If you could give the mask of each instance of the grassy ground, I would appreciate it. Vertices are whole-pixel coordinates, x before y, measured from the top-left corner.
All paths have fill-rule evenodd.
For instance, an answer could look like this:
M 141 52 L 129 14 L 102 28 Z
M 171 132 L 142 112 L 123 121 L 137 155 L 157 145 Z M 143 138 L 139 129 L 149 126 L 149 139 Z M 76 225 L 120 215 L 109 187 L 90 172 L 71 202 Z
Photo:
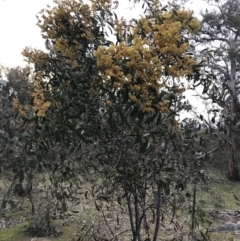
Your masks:
M 23 234 L 22 230 L 26 223 L 23 223 L 7 229 L 5 229 L 0 231 L 0 240 L 3 241 L 30 241 L 30 240 L 35 237 L 29 237 Z M 59 237 L 55 238 L 51 239 L 53 240 L 58 241 L 64 241 L 71 240 L 71 238 L 76 238 L 76 228 L 73 226 L 67 226 L 63 228 L 60 229 L 63 231 L 63 235 Z M 48 240 L 50 239 L 44 238 L 37 238 L 33 241 L 41 241 Z
M 116 204 L 106 208 L 104 215 L 96 210 L 95 205 L 90 198 L 77 206 L 70 206 L 69 215 L 73 215 L 66 221 L 57 220 L 53 222 L 59 231 L 63 232 L 62 236 L 51 239 L 57 241 L 66 241 L 77 240 L 77 237 L 82 237 L 83 241 L 95 239 L 100 240 L 108 239 L 112 236 L 111 232 L 120 234 L 124 230 L 128 230 L 119 236 L 119 240 L 125 241 L 129 241 L 131 237 L 129 222 L 126 215 L 125 210 L 119 209 Z M 213 228 L 217 227 L 229 221 L 235 222 L 240 221 L 240 216 L 235 211 L 240 211 L 240 184 L 227 181 L 224 174 L 220 169 L 209 169 L 209 181 L 207 185 L 198 185 L 197 190 L 197 198 L 196 213 L 200 215 L 197 220 L 199 225 L 197 228 L 206 231 L 207 227 Z M 30 241 L 33 237 L 26 236 L 22 231 L 24 226 L 28 224 L 26 218 L 25 221 L 4 229 L 0 229 L 0 241 Z M 161 227 L 159 240 L 171 240 L 174 238 L 180 238 L 183 236 L 182 240 L 189 240 L 187 235 L 174 229 L 176 228 L 165 216 L 164 227 Z M 30 203 L 27 199 L 24 203 L 22 211 L 8 211 L 4 217 L 0 217 L 0 219 L 11 220 L 15 220 L 21 217 L 25 217 L 27 212 L 29 216 Z M 240 241 L 240 236 L 233 233 L 213 233 L 209 234 L 212 241 Z M 191 214 L 186 211 L 182 213 L 177 213 L 178 217 L 177 221 L 184 230 L 188 230 L 191 223 Z M 0 200 L 4 192 L 4 188 L 7 183 L 7 179 L 3 179 L 0 183 Z M 41 202 L 47 202 L 41 198 L 40 193 L 35 192 L 34 200 L 39 206 Z M 46 238 L 37 238 L 36 241 L 46 241 Z M 16 201 L 21 201 L 21 197 L 15 197 Z M 86 183 L 86 190 L 82 190 L 83 194 L 89 187 Z M 79 213 L 70 212 L 71 210 L 78 211 Z M 115 220 L 120 219 L 120 224 Z M 188 190 L 192 191 L 191 185 Z
M 202 208 L 212 214 L 211 218 L 212 222 L 211 227 L 214 228 L 218 226 L 222 225 L 228 221 L 236 223 L 240 220 L 240 216 L 237 211 L 240 211 L 240 183 L 227 181 L 225 177 L 225 174 L 223 170 L 214 169 L 209 172 L 210 179 L 210 183 L 208 185 L 208 189 L 199 191 L 198 195 L 198 199 L 202 206 Z M 240 241 L 240 235 L 229 232 L 230 233 L 217 233 L 215 232 L 210 234 L 211 240 L 216 241 Z

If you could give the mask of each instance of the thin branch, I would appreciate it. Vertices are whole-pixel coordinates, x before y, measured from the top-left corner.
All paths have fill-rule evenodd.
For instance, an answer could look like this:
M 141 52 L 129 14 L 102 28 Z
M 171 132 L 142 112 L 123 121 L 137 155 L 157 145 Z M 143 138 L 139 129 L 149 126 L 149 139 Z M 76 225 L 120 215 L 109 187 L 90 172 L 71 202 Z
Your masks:
M 126 191 L 126 196 L 128 209 L 130 220 L 131 230 L 133 234 L 133 235 L 135 239 L 135 234 L 136 232 L 134 227 L 133 214 L 131 204 L 130 196 L 131 194 L 130 195 L 126 189 L 125 193 Z
M 192 239 L 193 241 L 195 238 L 194 234 L 195 228 L 195 213 L 196 209 L 195 211 L 196 199 L 196 183 L 194 186 L 193 192 L 193 196 L 192 211 L 192 221 L 191 225 Z
M 198 157 L 197 156 L 197 160 L 202 158 L 216 151 L 222 147 L 220 146 L 216 148 L 208 152 L 207 152 L 204 154 Z
M 134 202 L 135 210 L 135 220 L 136 232 L 137 240 L 141 241 L 140 232 L 140 227 L 141 225 L 139 215 L 139 205 L 137 193 L 136 186 L 135 188 Z
M 202 42 L 202 40 L 207 41 L 221 41 L 226 42 L 230 47 L 230 43 L 228 39 L 215 36 L 209 32 L 207 31 L 203 31 L 202 29 L 201 33 L 203 34 L 211 36 L 208 38 L 206 37 L 202 37 L 201 40 Z
M 161 200 L 162 202 L 161 197 L 161 189 L 160 185 L 158 185 L 158 189 L 157 192 L 158 196 L 157 205 L 157 212 L 156 223 L 154 233 L 153 241 L 157 241 L 158 233 L 159 233 L 160 221 L 161 210 L 160 208 L 162 203 Z
M 109 225 L 103 210 L 101 210 L 102 212 L 103 217 L 106 224 L 113 237 L 113 240 L 115 236 L 114 233 Z
M 221 67 L 215 64 L 211 63 L 212 64 L 201 64 L 202 67 L 208 67 L 213 69 L 218 70 L 223 74 L 224 74 L 224 75 L 226 79 L 230 79 L 230 77 L 229 73 L 228 73 Z
M 124 136 L 124 132 L 125 128 L 126 120 L 129 114 L 130 114 L 131 109 L 130 107 L 127 113 L 126 112 L 125 121 L 123 123 L 121 132 L 120 147 L 118 155 L 118 158 L 116 163 L 112 169 L 116 168 L 118 165 L 121 159 L 122 155 L 123 144 Z

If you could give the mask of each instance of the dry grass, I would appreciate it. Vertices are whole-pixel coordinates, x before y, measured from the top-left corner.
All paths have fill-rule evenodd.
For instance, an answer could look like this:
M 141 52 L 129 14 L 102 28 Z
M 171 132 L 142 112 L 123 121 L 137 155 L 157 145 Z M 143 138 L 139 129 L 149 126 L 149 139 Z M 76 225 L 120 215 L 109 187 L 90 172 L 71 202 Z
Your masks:
M 130 240 L 131 236 L 129 221 L 126 209 L 120 209 L 116 202 L 110 206 L 104 205 L 104 214 L 96 210 L 95 205 L 90 195 L 86 200 L 84 195 L 85 191 L 89 191 L 91 187 L 89 183 L 85 183 L 79 195 L 80 203 L 77 205 L 69 204 L 69 219 L 66 221 L 56 221 L 55 223 L 58 229 L 64 233 L 61 237 L 51 239 L 56 241 L 75 240 L 80 236 L 84 240 L 105 239 L 109 239 L 117 235 L 119 241 Z M 236 222 L 240 220 L 240 216 L 234 215 L 234 211 L 239 210 L 240 200 L 239 183 L 228 182 L 218 171 L 214 170 L 209 172 L 210 182 L 206 185 L 198 186 L 197 197 L 197 213 L 199 216 L 197 229 L 206 231 L 211 221 L 211 228 L 221 225 L 228 221 Z M 189 212 L 191 205 L 191 197 L 183 212 L 176 212 L 176 222 L 179 226 L 177 231 L 175 224 L 170 222 L 169 218 L 165 214 L 160 231 L 159 240 L 171 240 L 175 238 L 184 240 L 188 240 L 188 235 L 191 223 L 191 212 Z M 25 223 L 21 223 L 9 228 L 0 231 L 0 241 L 30 241 L 32 237 L 23 236 L 22 229 Z M 228 241 L 240 240 L 240 237 L 233 233 L 210 233 L 211 239 L 215 241 Z M 12 219 L 16 219 L 29 213 L 30 201 L 24 200 L 23 211 L 8 212 L 5 218 Z M 36 205 L 40 205 L 40 198 L 42 202 L 47 201 L 42 199 L 42 195 L 36 191 L 34 194 L 34 198 Z M 5 177 L 0 183 L 0 197 L 3 195 L 5 187 L 8 181 Z M 150 224 L 149 231 L 153 233 L 154 224 Z M 21 198 L 15 196 L 16 201 L 21 201 Z M 50 184 L 47 177 L 45 185 Z M 46 241 L 43 239 L 36 239 L 36 241 Z M 192 187 L 189 185 L 189 191 L 192 192 Z M 42 184 L 37 188 L 42 189 Z

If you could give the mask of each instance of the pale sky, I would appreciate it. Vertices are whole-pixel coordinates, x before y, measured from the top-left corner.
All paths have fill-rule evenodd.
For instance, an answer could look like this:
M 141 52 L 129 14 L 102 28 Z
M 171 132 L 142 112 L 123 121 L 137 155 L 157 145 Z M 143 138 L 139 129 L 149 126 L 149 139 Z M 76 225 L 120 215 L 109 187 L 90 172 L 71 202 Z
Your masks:
M 1 30 L 0 39 L 0 64 L 9 66 L 24 65 L 22 56 L 21 55 L 22 50 L 27 46 L 39 48 L 44 48 L 44 41 L 41 37 L 40 30 L 36 25 L 37 21 L 36 16 L 37 13 L 48 4 L 52 4 L 52 0 L 0 0 L 0 32 Z

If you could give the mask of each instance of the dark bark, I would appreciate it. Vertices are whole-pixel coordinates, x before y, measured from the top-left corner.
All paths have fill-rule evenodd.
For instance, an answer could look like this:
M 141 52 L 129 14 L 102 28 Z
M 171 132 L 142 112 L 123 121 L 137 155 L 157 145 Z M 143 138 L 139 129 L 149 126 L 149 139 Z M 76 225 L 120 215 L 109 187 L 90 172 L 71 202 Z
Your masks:
M 238 155 L 239 143 L 237 137 L 236 139 L 236 134 L 232 131 L 230 138 L 233 141 L 229 143 L 229 161 L 228 159 L 229 165 L 229 169 L 228 176 L 227 176 L 229 180 L 234 181 L 240 181 L 239 164 L 239 159 L 240 157 Z

